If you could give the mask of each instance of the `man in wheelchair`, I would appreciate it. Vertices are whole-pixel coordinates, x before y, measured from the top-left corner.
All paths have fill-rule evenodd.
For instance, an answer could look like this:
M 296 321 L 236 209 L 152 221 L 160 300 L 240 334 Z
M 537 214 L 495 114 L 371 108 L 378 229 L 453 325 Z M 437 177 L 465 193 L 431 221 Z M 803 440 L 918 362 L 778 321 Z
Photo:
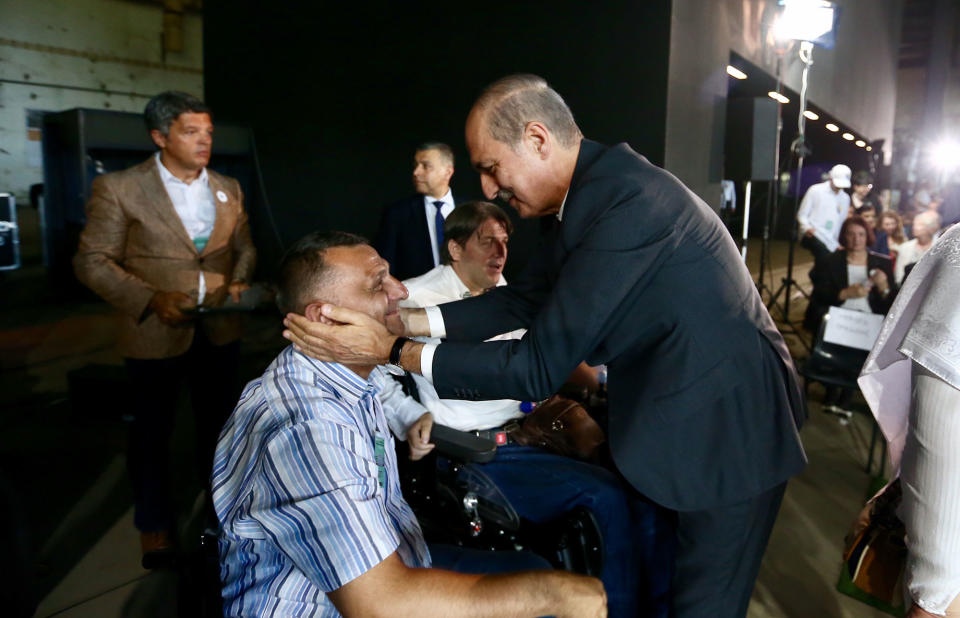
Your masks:
M 412 616 L 425 614 L 451 616 L 606 616 L 605 595 L 600 580 L 563 571 L 540 570 L 491 575 L 525 568 L 527 556 L 517 553 L 472 555 L 468 552 L 427 547 L 417 521 L 400 492 L 396 457 L 386 417 L 390 405 L 420 406 L 399 393 L 399 386 L 384 383 L 372 366 L 350 366 L 309 359 L 291 346 L 284 350 L 259 378 L 248 384 L 218 440 L 212 480 L 214 504 L 221 527 L 219 542 L 225 616 Z M 406 297 L 405 287 L 389 275 L 387 263 L 360 237 L 336 232 L 310 234 L 296 243 L 282 260 L 279 305 L 283 311 L 296 311 L 320 322 L 320 304 L 332 301 L 390 325 L 398 319 L 398 301 Z M 460 573 L 431 568 L 454 564 Z
M 449 474 L 449 462 L 442 458 L 439 463 L 444 479 L 462 485 L 470 484 L 481 487 L 475 494 L 502 494 L 507 505 L 501 508 L 496 498 L 486 502 L 508 513 L 493 513 L 500 526 L 498 533 L 516 526 L 501 523 L 515 513 L 527 523 L 526 532 L 542 531 L 556 540 L 564 530 L 562 525 L 552 527 L 577 509 L 586 510 L 595 521 L 602 539 L 602 571 L 579 568 L 594 575 L 600 573 L 606 589 L 611 616 L 666 615 L 672 559 L 672 527 L 665 521 L 666 513 L 634 492 L 627 492 L 619 476 L 600 466 L 531 446 L 515 432 L 527 406 L 516 400 L 472 401 L 441 399 L 431 383 L 420 375 L 412 375 L 418 398 L 428 412 L 418 416 L 415 408 L 401 407 L 389 419 L 395 435 L 408 437 L 411 460 L 419 460 L 432 450 L 431 432 L 435 423 L 494 440 L 498 446 L 494 459 L 466 471 L 470 478 L 461 480 Z M 446 218 L 443 237 L 446 243 L 441 252 L 442 265 L 418 277 L 403 282 L 410 294 L 400 307 L 426 307 L 481 294 L 487 289 L 507 283 L 502 275 L 513 225 L 503 209 L 489 202 L 470 202 L 461 205 Z M 591 370 L 582 363 L 569 380 L 581 383 Z M 526 331 L 516 330 L 493 339 L 520 339 Z

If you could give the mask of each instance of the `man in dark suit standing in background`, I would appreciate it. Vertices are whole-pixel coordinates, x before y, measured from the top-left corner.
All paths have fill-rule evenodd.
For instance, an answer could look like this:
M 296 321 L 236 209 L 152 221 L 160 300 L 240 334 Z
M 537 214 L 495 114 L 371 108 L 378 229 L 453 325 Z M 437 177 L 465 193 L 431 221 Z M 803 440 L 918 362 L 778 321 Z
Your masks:
M 802 391 L 786 345 L 766 310 L 729 234 L 709 207 L 671 175 L 622 144 L 609 148 L 584 139 L 563 99 L 540 77 L 522 74 L 501 79 L 484 90 L 467 119 L 466 141 L 486 198 L 503 198 L 524 217 L 556 216 L 561 222 L 516 281 L 477 297 L 402 314 L 407 333 L 447 338 L 441 344 L 422 344 L 389 334 L 379 323 L 338 307 L 325 306 L 322 313 L 340 325 L 309 324 L 302 316 L 288 315 L 285 335 L 309 353 L 325 359 L 389 361 L 431 379 L 441 397 L 543 399 L 556 389 L 578 362 L 605 363 L 609 371 L 609 441 L 615 465 L 635 489 L 676 514 L 677 553 L 673 589 L 673 616 L 744 616 L 788 478 L 803 469 L 806 460 L 797 432 L 805 416 Z M 480 343 L 485 337 L 521 326 L 529 329 L 523 340 Z
M 401 280 L 421 275 L 440 264 L 440 248 L 443 244 L 443 222 L 455 206 L 449 184 L 454 171 L 454 157 L 452 149 L 446 144 L 438 142 L 427 142 L 417 148 L 414 159 L 413 181 L 417 194 L 409 198 L 397 202 L 384 209 L 374 245 L 380 254 L 391 266 L 391 274 Z

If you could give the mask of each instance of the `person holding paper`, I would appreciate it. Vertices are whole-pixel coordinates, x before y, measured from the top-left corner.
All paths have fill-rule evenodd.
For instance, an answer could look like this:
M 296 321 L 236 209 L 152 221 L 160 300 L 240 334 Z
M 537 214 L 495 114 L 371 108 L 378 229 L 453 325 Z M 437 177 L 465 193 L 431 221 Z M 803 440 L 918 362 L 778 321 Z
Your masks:
M 840 229 L 842 248 L 836 252 L 817 259 L 810 275 L 813 286 L 810 302 L 805 314 L 804 327 L 816 333 L 824 316 L 832 305 L 859 311 L 886 314 L 892 303 L 896 292 L 891 261 L 889 257 L 870 251 L 866 248 L 873 243 L 873 231 L 862 217 L 855 215 L 846 219 Z
M 838 164 L 831 169 L 827 180 L 810 187 L 804 196 L 797 214 L 797 219 L 802 234 L 801 245 L 810 251 L 815 258 L 832 253 L 839 247 L 840 226 L 847 214 L 851 200 L 850 196 L 842 190 L 851 186 L 851 170 L 847 165 Z
M 897 291 L 890 258 L 867 249 L 874 241 L 872 227 L 858 214 L 846 219 L 840 229 L 841 249 L 834 253 L 819 257 L 810 273 L 813 289 L 804 319 L 804 327 L 815 333 L 819 330 L 823 318 L 831 306 L 838 306 L 848 309 L 870 313 L 885 314 L 889 310 Z M 840 412 L 853 394 L 847 389 L 828 389 L 824 401 L 824 409 L 829 412 Z

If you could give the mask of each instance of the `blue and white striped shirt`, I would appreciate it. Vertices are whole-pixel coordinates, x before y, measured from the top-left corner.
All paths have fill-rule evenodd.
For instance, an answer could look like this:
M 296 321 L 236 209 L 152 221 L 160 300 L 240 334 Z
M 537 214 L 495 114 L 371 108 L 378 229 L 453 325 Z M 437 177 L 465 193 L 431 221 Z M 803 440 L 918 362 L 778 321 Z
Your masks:
M 431 561 L 418 522 L 401 495 L 393 440 L 378 395 L 383 385 L 378 371 L 367 382 L 342 365 L 315 361 L 287 347 L 258 379 L 249 383 L 221 433 L 217 447 L 212 480 L 214 506 L 222 527 L 219 542 L 225 616 L 340 616 L 325 594 L 355 579 L 396 551 L 406 566 L 427 567 Z

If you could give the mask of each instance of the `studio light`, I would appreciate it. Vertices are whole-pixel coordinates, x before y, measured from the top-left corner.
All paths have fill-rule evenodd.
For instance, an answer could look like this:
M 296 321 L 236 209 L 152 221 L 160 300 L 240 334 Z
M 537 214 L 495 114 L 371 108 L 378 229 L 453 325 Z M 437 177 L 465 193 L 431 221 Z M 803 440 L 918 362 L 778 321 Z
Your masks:
M 844 132 L 842 135 L 843 139 L 850 141 L 854 140 L 854 135 L 848 132 Z
M 930 150 L 930 157 L 932 165 L 943 173 L 949 172 L 960 167 L 960 144 L 956 141 L 948 139 L 944 139 L 932 146 Z
M 856 140 L 855 142 L 856 146 L 860 147 L 862 148 L 866 146 L 866 144 L 864 140 Z
M 807 99 L 808 77 L 813 61 L 814 45 L 829 49 L 835 47 L 837 18 L 840 10 L 835 3 L 823 0 L 780 0 L 779 4 L 784 8 L 772 28 L 773 37 L 781 42 L 791 39 L 799 42 L 799 58 L 803 64 L 801 75 L 798 107 L 797 136 L 790 145 L 796 157 L 796 175 L 794 216 L 801 201 L 801 190 L 803 174 L 804 158 L 812 152 L 806 141 L 805 121 L 812 118 L 807 113 Z M 784 292 L 784 304 L 782 312 L 785 321 L 789 323 L 790 310 L 791 286 L 800 286 L 792 277 L 794 248 L 797 240 L 794 225 L 788 252 L 787 273 L 779 290 L 773 293 L 768 307 L 774 305 L 779 294 Z M 784 50 L 778 53 L 777 69 L 778 91 L 781 75 L 781 61 L 787 47 L 780 45 Z M 785 96 L 782 101 L 772 93 L 768 94 L 782 103 L 788 103 Z
M 803 113 L 804 116 L 809 119 L 814 121 L 820 119 L 819 115 L 814 112 L 809 110 L 805 110 Z
M 840 128 L 836 125 L 832 123 L 827 123 L 825 126 L 826 129 L 832 132 L 838 132 Z
M 831 49 L 834 43 L 833 36 L 836 17 L 835 3 L 822 0 L 781 0 L 780 4 L 785 8 L 773 27 L 774 36 L 781 41 L 792 39 L 803 41 L 809 41 Z
M 777 92 L 773 91 L 769 91 L 768 96 L 782 104 L 786 104 L 789 103 L 789 98 Z
M 726 70 L 727 74 L 739 80 L 747 79 L 747 74 L 746 74 L 732 65 L 727 65 Z

